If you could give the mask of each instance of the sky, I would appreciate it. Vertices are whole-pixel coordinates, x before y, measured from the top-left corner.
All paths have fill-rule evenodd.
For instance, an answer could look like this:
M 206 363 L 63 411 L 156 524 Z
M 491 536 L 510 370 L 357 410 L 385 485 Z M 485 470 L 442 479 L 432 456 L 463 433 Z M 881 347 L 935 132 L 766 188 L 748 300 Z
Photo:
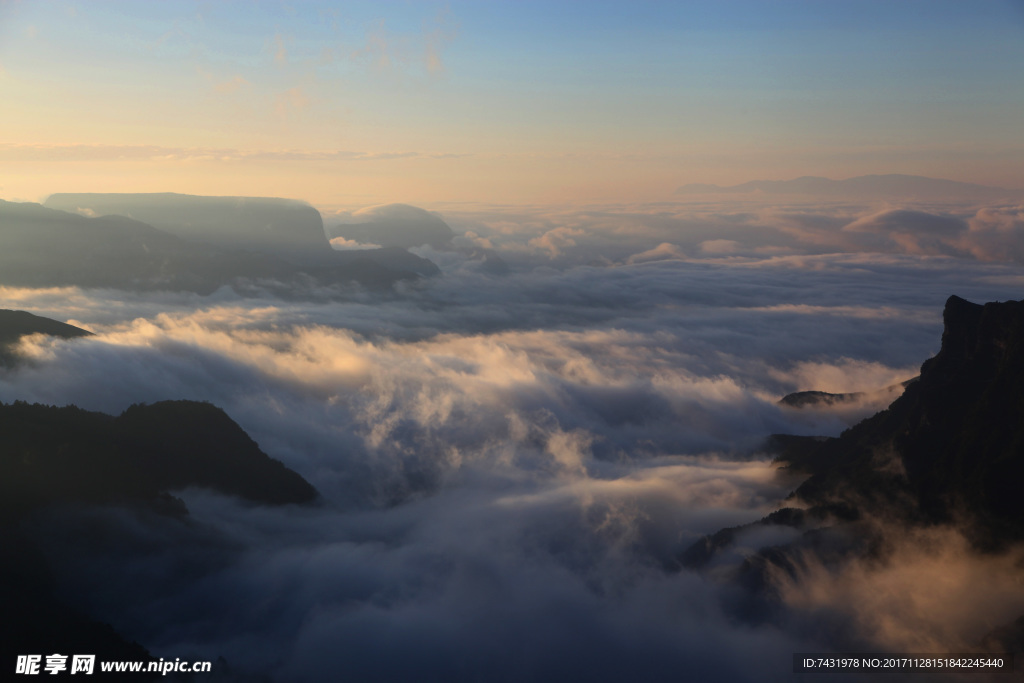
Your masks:
M 296 197 L 320 207 L 353 208 L 398 201 L 433 207 L 462 203 L 543 205 L 668 201 L 679 185 L 694 182 L 726 184 L 812 175 L 841 178 L 870 173 L 906 173 L 1018 188 L 1024 149 L 1024 7 L 1019 0 L 946 1 L 516 2 L 96 2 L 3 0 L 0 14 L 0 198 L 38 201 L 53 192 L 148 191 Z

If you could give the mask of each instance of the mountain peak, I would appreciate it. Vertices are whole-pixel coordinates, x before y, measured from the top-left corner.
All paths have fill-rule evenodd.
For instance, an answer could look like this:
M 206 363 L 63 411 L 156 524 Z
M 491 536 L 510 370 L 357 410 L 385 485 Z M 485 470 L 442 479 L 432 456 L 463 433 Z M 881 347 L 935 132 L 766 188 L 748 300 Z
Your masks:
M 1012 357 L 1024 351 L 1024 301 L 992 302 L 982 305 L 973 303 L 956 296 L 950 296 L 943 311 L 944 329 L 940 352 L 933 358 L 926 362 L 922 369 L 941 377 L 950 378 L 957 372 L 971 373 L 978 376 L 991 375 L 1005 370 L 1007 363 L 1024 371 L 1024 359 Z
M 853 527 L 849 523 L 866 519 L 885 520 L 887 528 L 902 529 L 955 523 L 979 550 L 998 550 L 1024 538 L 1024 500 L 1019 493 L 1024 476 L 1024 332 L 1024 301 L 993 302 L 982 305 L 951 295 L 944 310 L 945 327 L 940 352 L 923 364 L 921 374 L 888 408 L 846 430 L 838 438 L 774 435 L 767 445 L 787 467 L 810 475 L 789 498 L 800 502 L 799 509 L 784 508 L 746 527 L 726 529 L 700 540 L 679 557 L 683 566 L 704 567 L 713 555 L 734 542 L 740 530 L 783 525 L 805 531 L 793 544 L 762 550 L 758 561 L 765 565 L 785 561 L 786 553 L 801 553 L 816 539 L 872 541 L 870 525 Z
M 843 499 L 858 509 L 868 502 L 882 509 L 902 506 L 902 511 L 892 511 L 912 521 L 943 522 L 956 518 L 971 519 L 979 546 L 999 546 L 1005 541 L 1024 537 L 1024 501 L 1017 490 L 1024 475 L 1024 319 L 1024 301 L 992 302 L 980 305 L 952 295 L 946 302 L 941 351 L 923 364 L 920 377 L 887 409 L 851 428 L 840 437 L 816 447 L 808 460 L 821 464 L 795 494 L 812 506 Z M 895 466 L 888 473 L 878 469 L 878 453 L 889 453 Z

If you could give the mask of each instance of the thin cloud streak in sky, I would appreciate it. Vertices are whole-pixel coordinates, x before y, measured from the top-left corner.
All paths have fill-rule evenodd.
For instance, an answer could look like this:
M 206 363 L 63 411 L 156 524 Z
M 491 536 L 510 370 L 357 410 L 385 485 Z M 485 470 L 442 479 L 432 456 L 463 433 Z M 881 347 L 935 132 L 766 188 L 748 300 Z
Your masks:
M 0 160 L 19 161 L 189 161 L 256 162 L 278 161 L 287 162 L 374 161 L 417 158 L 438 159 L 466 157 L 466 154 L 441 153 L 413 151 L 392 151 L 372 152 L 339 150 L 330 152 L 316 151 L 268 151 L 225 148 L 188 148 L 145 145 L 36 145 L 12 143 L 0 143 Z M 289 108 L 303 109 L 306 105 L 306 99 L 300 88 L 296 87 L 283 94 L 280 101 L 284 113 Z M 236 80 L 228 82 L 226 88 L 236 84 L 240 87 L 245 84 Z

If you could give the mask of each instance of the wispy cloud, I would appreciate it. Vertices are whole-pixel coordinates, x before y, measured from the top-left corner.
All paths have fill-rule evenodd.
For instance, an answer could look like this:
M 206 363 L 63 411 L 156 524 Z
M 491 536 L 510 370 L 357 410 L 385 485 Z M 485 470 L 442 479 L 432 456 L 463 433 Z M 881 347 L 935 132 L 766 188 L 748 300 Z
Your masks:
M 274 106 L 275 114 L 282 119 L 287 119 L 292 113 L 301 112 L 307 108 L 311 103 L 310 97 L 306 94 L 304 86 L 295 86 L 277 95 Z
M 216 83 L 214 86 L 216 92 L 224 94 L 235 92 L 249 84 L 247 80 L 239 75 L 235 75 L 234 77 L 227 80 Z
M 262 161 L 266 162 L 339 161 L 382 161 L 404 159 L 449 159 L 470 156 L 466 154 L 414 151 L 356 151 L 346 150 L 324 151 L 290 150 L 244 150 L 235 148 L 169 147 L 149 145 L 111 145 L 95 144 L 47 145 L 8 143 L 0 143 L 0 160 L 7 161 L 189 161 L 204 160 L 224 162 Z M 279 96 L 278 104 L 285 114 L 290 110 L 300 110 L 310 102 L 300 87 L 289 90 Z M 244 79 L 237 78 L 227 82 L 227 87 L 236 88 L 244 87 Z
M 425 55 L 425 63 L 427 70 L 431 73 L 441 73 L 446 69 L 442 59 L 443 50 L 457 37 L 459 26 L 454 20 L 451 14 L 450 8 L 446 8 L 439 12 L 430 25 L 425 26 L 424 31 Z
M 420 66 L 430 74 L 436 75 L 445 72 L 443 53 L 447 46 L 454 41 L 458 34 L 459 26 L 453 17 L 449 9 L 445 7 L 432 20 L 424 22 L 421 32 L 394 32 L 389 29 L 385 20 L 376 23 L 367 31 L 363 45 L 349 54 L 352 60 L 363 63 L 378 71 L 385 71 L 404 66 Z
M 274 63 L 282 67 L 288 63 L 288 52 L 286 44 L 286 39 L 279 33 L 274 36 L 272 49 L 274 56 Z
M 172 23 L 170 28 L 164 32 L 152 42 L 147 45 L 147 48 L 151 50 L 159 49 L 166 43 L 177 40 L 182 42 L 187 45 L 195 45 L 194 36 L 182 27 L 190 22 L 175 19 Z
M 396 61 L 407 61 L 407 54 L 405 48 L 406 41 L 401 37 L 390 34 L 386 27 L 386 21 L 382 20 L 367 32 L 365 44 L 351 53 L 352 60 L 368 63 L 371 67 L 382 70 L 390 68 Z
M 201 66 L 197 65 L 196 69 L 199 74 L 209 85 L 216 94 L 229 94 L 234 93 L 250 85 L 249 81 L 239 74 L 236 74 L 228 78 L 219 78 L 214 74 Z

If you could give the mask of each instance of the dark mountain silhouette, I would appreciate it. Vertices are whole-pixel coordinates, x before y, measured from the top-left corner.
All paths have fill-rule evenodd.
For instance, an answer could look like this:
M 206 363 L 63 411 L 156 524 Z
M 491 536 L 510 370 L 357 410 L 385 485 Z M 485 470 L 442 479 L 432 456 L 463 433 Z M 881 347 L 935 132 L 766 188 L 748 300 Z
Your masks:
M 238 246 L 230 248 L 189 241 L 134 219 L 114 215 L 91 218 L 29 203 L 0 202 L 0 283 L 17 286 L 67 286 L 100 287 L 148 291 L 157 290 L 190 291 L 206 295 L 227 284 L 244 293 L 254 289 L 290 294 L 313 286 L 358 283 L 373 287 L 387 287 L 399 280 L 418 278 L 414 272 L 390 268 L 363 257 L 337 257 L 321 234 L 324 263 L 300 265 L 282 256 Z
M 859 197 L 940 199 L 973 197 L 978 198 L 1007 198 L 1024 196 L 1024 191 L 905 174 L 885 174 L 860 176 L 843 180 L 833 180 L 823 177 L 807 176 L 785 181 L 758 180 L 727 187 L 709 184 L 688 184 L 677 189 L 676 194 L 683 195 L 718 193 L 725 194 L 794 194 L 824 197 Z
M 833 393 L 813 390 L 794 392 L 783 397 L 778 403 L 787 407 L 798 408 L 829 406 L 848 404 L 867 399 L 880 394 L 895 394 L 904 389 L 918 378 L 912 378 L 898 384 L 889 386 L 875 392 L 859 392 Z
M 413 273 L 423 276 L 432 276 L 442 273 L 435 263 L 427 259 L 416 255 L 403 248 L 395 247 L 383 247 L 378 249 L 344 250 L 335 250 L 335 260 L 344 264 L 363 261 L 369 261 L 392 270 Z
M 14 526 L 0 524 L 0 652 L 0 666 L 4 666 L 5 676 L 12 680 L 17 656 L 30 654 L 45 655 L 55 653 L 68 654 L 96 654 L 98 660 L 150 661 L 155 659 L 144 647 L 121 637 L 109 624 L 98 622 L 56 597 L 54 579 L 48 563 L 33 541 Z M 154 680 L 141 674 L 137 680 Z
M 23 311 L 3 309 L 0 313 L 0 344 L 8 344 L 16 341 L 25 335 L 39 333 L 64 338 L 72 338 L 93 335 L 89 331 L 64 323 Z
M 19 402 L 0 406 L 0 438 L 5 446 L 0 453 L 0 510 L 7 516 L 22 514 L 48 504 L 144 504 L 165 506 L 169 503 L 168 492 L 190 486 L 204 487 L 262 504 L 306 503 L 316 499 L 316 491 L 300 476 L 266 455 L 226 413 L 210 404 L 187 401 L 168 401 L 149 405 L 134 405 L 117 417 L 71 407 L 57 407 Z
M 96 621 L 58 597 L 52 568 L 24 524 L 34 516 L 49 510 L 88 505 L 119 505 L 142 514 L 169 515 L 181 519 L 188 515 L 184 503 L 169 492 L 190 486 L 207 488 L 260 504 L 310 503 L 318 494 L 301 476 L 263 453 L 241 428 L 221 410 L 207 403 L 169 401 L 148 405 L 134 405 L 117 417 L 70 407 L 57 407 L 23 403 L 0 404 L 0 555 L 0 663 L 11 672 L 18 654 L 96 654 L 99 660 L 152 660 L 152 656 L 141 645 L 124 640 L 111 626 Z
M 62 338 L 73 338 L 93 335 L 92 333 L 65 323 L 32 314 L 24 311 L 8 310 L 0 310 L 0 366 L 13 364 L 16 360 L 13 348 L 23 336 L 39 333 Z
M 894 524 L 905 529 L 957 523 L 980 553 L 996 552 L 1024 538 L 1024 366 L 1024 300 L 976 305 L 953 295 L 946 303 L 941 351 L 923 364 L 920 375 L 888 408 L 850 428 L 836 438 L 775 435 L 768 444 L 787 468 L 812 475 L 790 495 L 795 507 L 783 508 L 752 524 L 722 530 L 695 543 L 678 558 L 683 566 L 698 568 L 706 566 L 745 533 L 773 526 L 793 527 L 803 532 L 794 543 L 765 548 L 745 560 L 737 573 L 737 581 L 749 588 L 763 609 L 766 569 L 783 570 L 796 578 L 803 554 L 811 553 L 827 565 L 841 563 L 854 556 L 884 557 L 887 545 L 886 528 Z M 1019 637 L 1019 624 L 993 632 L 1000 642 Z
M 813 474 L 794 494 L 796 498 L 813 506 L 842 500 L 854 514 L 866 505 L 890 509 L 906 519 L 931 523 L 949 522 L 962 515 L 970 517 L 979 545 L 995 545 L 1024 538 L 1024 496 L 1019 495 L 1024 478 L 1024 302 L 973 304 L 954 296 L 947 301 L 944 313 L 945 328 L 940 352 L 922 366 L 921 374 L 890 407 L 846 431 L 841 437 L 820 442 L 792 444 L 780 457 L 791 466 Z

